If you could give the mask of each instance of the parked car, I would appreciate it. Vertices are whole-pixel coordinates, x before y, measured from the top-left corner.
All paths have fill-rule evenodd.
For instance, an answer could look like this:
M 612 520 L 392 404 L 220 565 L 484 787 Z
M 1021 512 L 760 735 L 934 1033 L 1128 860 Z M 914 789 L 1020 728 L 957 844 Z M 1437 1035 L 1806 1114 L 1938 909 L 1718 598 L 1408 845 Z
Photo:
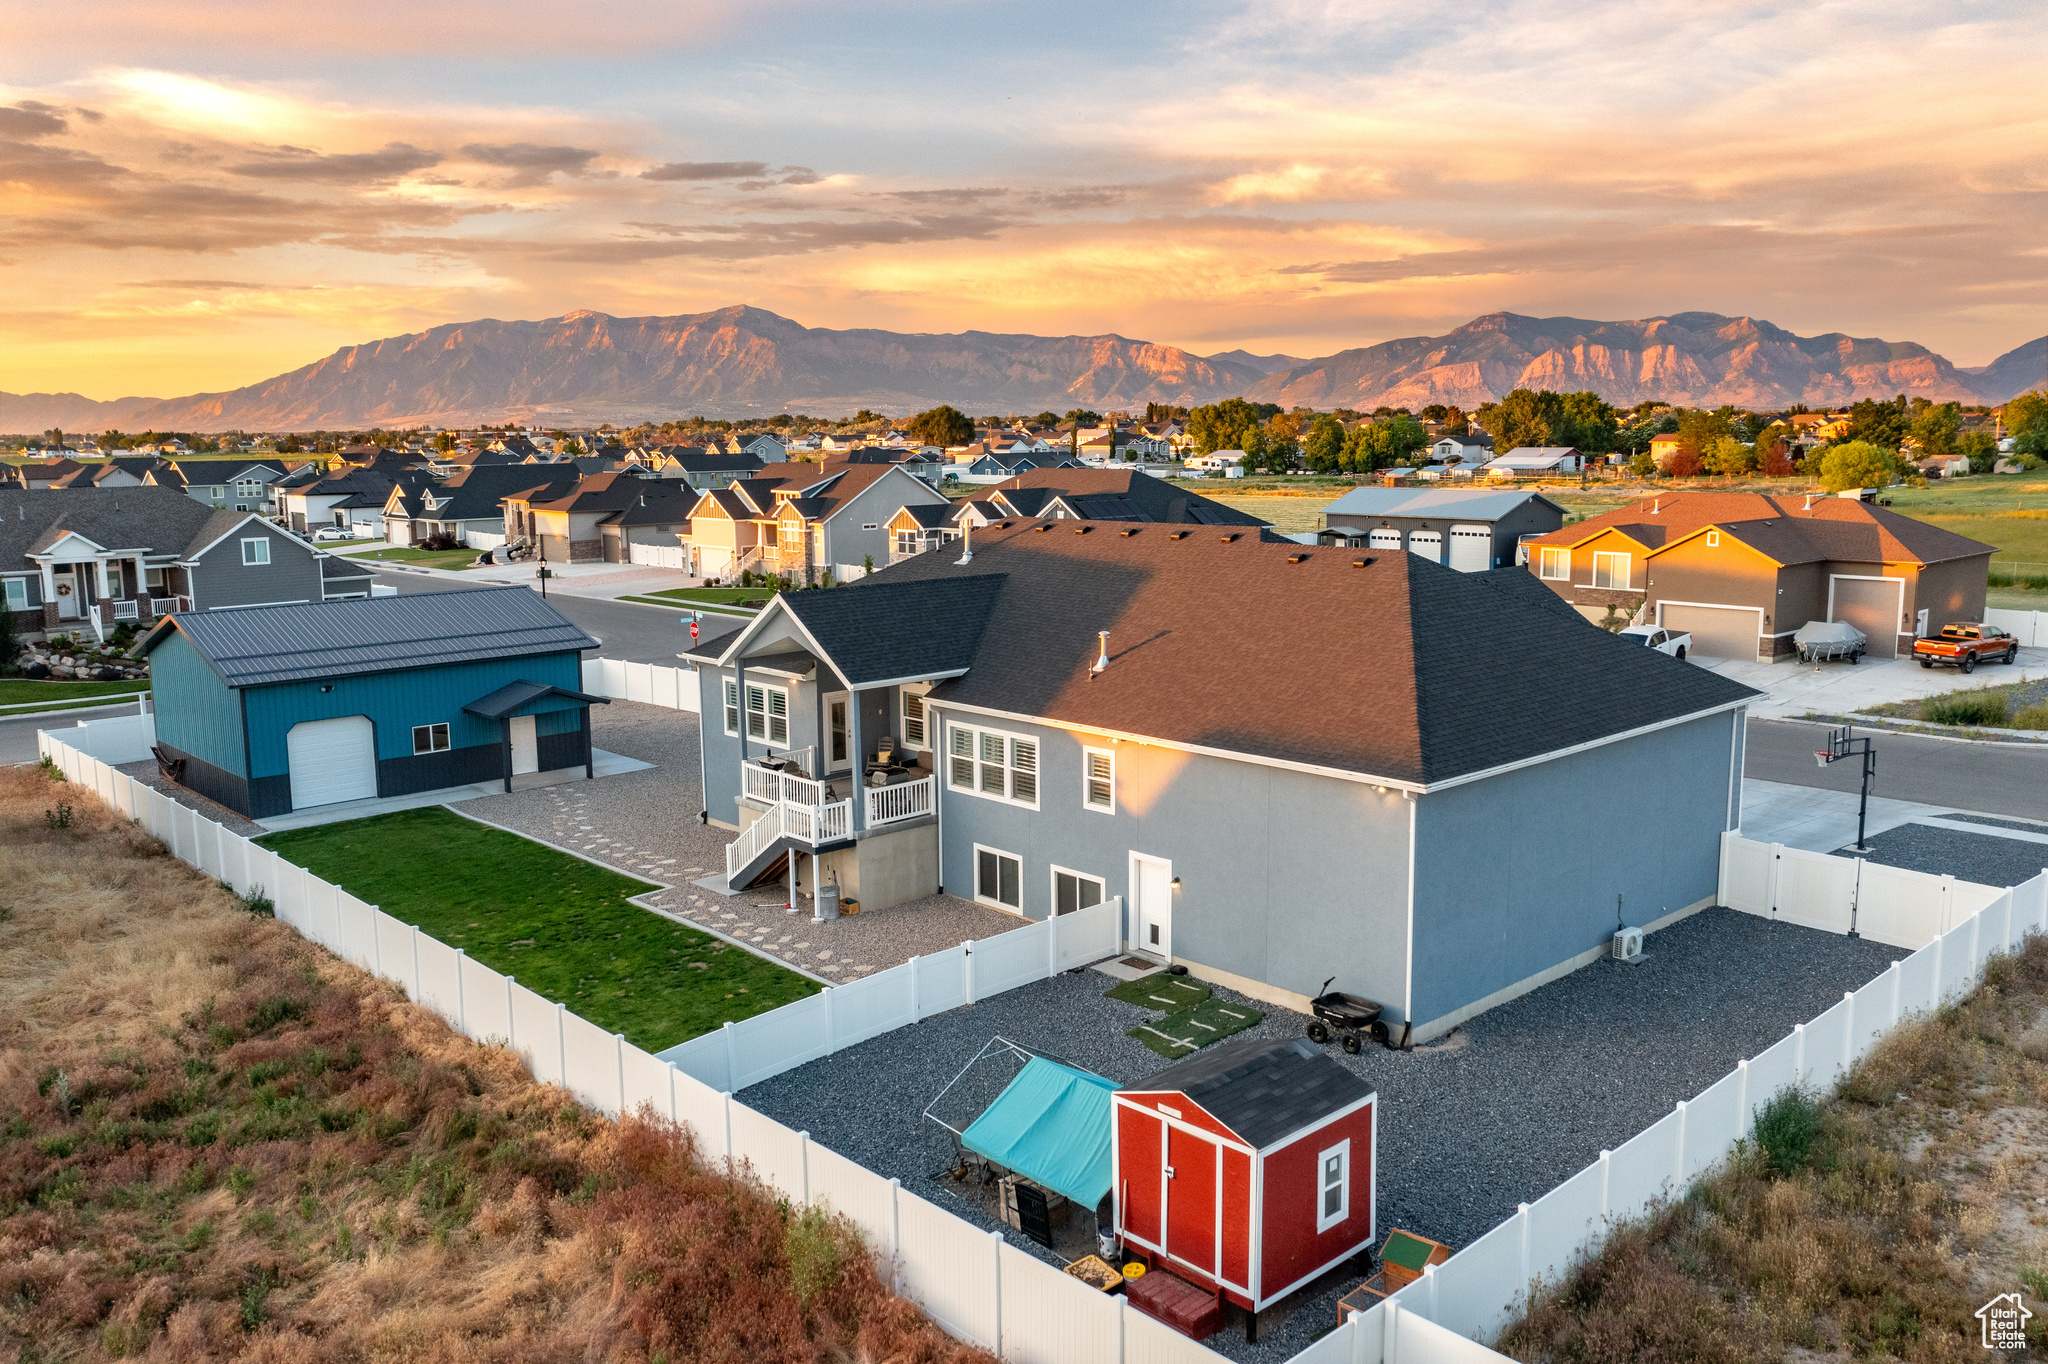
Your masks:
M 1692 638 L 1689 633 L 1668 631 L 1662 627 L 1651 625 L 1630 626 L 1618 632 L 1621 637 L 1633 640 L 1645 646 L 1667 654 L 1682 661 L 1686 658 L 1692 646 Z
M 1960 622 L 1944 625 L 1937 636 L 1915 640 L 1913 654 L 1923 668 L 1932 668 L 1936 663 L 1956 666 L 1965 673 L 1973 672 L 1979 662 L 2000 661 L 2009 665 L 2017 661 L 2018 642 L 2003 630 L 1980 623 Z
M 354 531 L 338 526 L 321 527 L 309 537 L 315 542 L 347 541 L 359 538 Z

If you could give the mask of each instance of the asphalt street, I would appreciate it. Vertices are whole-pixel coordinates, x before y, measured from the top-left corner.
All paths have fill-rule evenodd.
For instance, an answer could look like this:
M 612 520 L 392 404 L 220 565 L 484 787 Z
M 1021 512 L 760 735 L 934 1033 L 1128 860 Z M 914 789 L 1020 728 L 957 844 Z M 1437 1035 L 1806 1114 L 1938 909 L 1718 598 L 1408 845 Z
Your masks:
M 602 657 L 676 667 L 678 654 L 691 644 L 687 625 L 681 624 L 682 611 L 573 595 L 565 592 L 549 592 L 548 601 L 568 619 L 602 642 Z M 468 586 L 445 578 L 398 572 L 378 572 L 376 581 L 396 587 L 400 594 L 464 589 Z M 497 585 L 478 582 L 476 587 Z
M 2048 820 L 2048 746 L 1942 740 L 1863 730 L 1873 738 L 1877 761 L 1871 794 L 1892 799 L 1950 806 L 1963 810 Z M 1747 777 L 1793 785 L 1854 792 L 1860 787 L 1861 762 L 1852 758 L 1821 769 L 1812 753 L 1825 745 L 1827 726 L 1795 722 L 1750 720 L 1744 770 Z

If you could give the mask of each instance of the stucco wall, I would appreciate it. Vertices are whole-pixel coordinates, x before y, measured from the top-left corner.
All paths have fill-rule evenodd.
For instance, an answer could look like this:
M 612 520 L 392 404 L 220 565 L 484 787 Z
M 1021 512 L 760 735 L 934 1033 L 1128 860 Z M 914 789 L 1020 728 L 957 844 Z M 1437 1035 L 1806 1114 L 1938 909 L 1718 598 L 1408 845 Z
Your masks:
M 1617 925 L 1616 895 L 1622 895 L 1621 920 L 1638 927 L 1717 893 L 1719 836 L 1728 825 L 1731 775 L 1739 781 L 1739 720 L 1720 714 L 1419 798 L 1416 835 L 1414 1014 L 1420 1026 L 1608 942 Z
M 1409 813 L 1402 795 L 1361 784 L 1135 743 L 1115 744 L 1118 812 L 1110 816 L 1083 807 L 1082 739 L 1065 730 L 954 713 L 935 706 L 943 719 L 1035 735 L 1040 739 L 1040 801 L 1036 812 L 942 788 L 943 884 L 950 893 L 973 898 L 973 845 L 980 843 L 1016 855 L 1022 862 L 1022 912 L 1035 920 L 1049 913 L 1053 865 L 1103 879 L 1106 896 L 1131 896 L 1131 853 L 1167 860 L 1183 884 L 1172 909 L 1173 956 L 1301 995 L 1313 995 L 1326 977 L 1336 975 L 1340 988 L 1398 1005 L 1405 972 Z

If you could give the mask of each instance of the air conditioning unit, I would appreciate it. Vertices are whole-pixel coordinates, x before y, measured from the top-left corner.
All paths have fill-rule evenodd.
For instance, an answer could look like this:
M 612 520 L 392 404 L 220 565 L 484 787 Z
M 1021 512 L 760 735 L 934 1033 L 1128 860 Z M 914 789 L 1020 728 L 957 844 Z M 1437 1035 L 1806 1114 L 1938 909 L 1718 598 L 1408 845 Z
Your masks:
M 1625 963 L 1634 963 L 1640 961 L 1643 955 L 1643 931 L 1636 927 L 1625 927 L 1614 933 L 1612 940 L 1612 956 L 1615 961 Z

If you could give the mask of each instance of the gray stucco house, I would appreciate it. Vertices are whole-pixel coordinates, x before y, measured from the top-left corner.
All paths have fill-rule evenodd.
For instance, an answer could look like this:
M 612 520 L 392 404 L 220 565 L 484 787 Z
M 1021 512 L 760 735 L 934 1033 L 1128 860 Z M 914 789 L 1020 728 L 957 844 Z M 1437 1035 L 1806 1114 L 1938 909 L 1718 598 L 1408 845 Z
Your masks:
M 697 648 L 707 817 L 742 831 L 727 860 L 734 887 L 796 869 L 800 889 L 831 879 L 873 908 L 944 890 L 1032 919 L 1123 896 L 1128 949 L 1269 1001 L 1301 1010 L 1329 975 L 1427 1037 L 1595 958 L 1623 917 L 1651 928 L 1713 903 L 1721 832 L 1738 825 L 1746 687 L 1575 623 L 1505 573 L 1456 573 L 1413 554 L 1299 545 L 1236 529 L 1015 519 L 976 530 L 972 555 L 921 553 L 846 589 L 781 595 L 737 632 Z
M 1517 545 L 1524 540 L 1553 531 L 1565 524 L 1565 509 L 1533 490 L 1461 488 L 1358 487 L 1329 504 L 1321 514 L 1324 524 L 1315 537 L 1319 543 L 1392 551 L 1398 548 L 1467 573 L 1517 564 Z
M 370 570 L 350 561 L 337 559 L 266 520 L 261 512 L 215 509 L 170 486 L 0 492 L 0 590 L 21 631 L 84 630 L 102 636 L 122 622 L 146 622 L 175 611 L 321 602 L 370 594 Z

